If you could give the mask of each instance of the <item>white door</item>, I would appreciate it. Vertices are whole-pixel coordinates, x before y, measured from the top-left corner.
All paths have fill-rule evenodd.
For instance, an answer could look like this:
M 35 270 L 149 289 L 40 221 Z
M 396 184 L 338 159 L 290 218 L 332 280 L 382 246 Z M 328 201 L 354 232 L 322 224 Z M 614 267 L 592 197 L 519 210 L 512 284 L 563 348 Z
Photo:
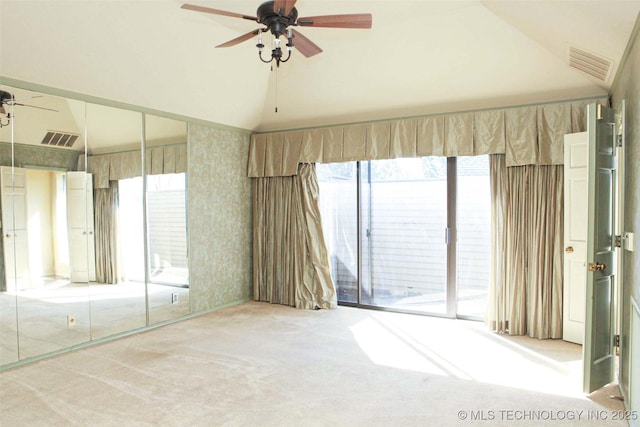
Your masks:
M 587 265 L 585 335 L 583 348 L 584 378 L 583 388 L 585 393 L 590 393 L 613 381 L 615 360 L 614 345 L 614 295 L 615 277 L 617 268 L 614 241 L 614 213 L 616 202 L 617 163 L 616 158 L 616 123 L 614 110 L 600 105 L 590 104 L 587 110 L 587 129 L 589 142 L 588 190 Z
M 67 222 L 68 226 L 70 282 L 82 282 L 95 281 L 95 248 L 93 206 L 93 192 L 92 175 L 84 172 L 67 172 L 66 176 L 67 188 Z
M 583 345 L 585 316 L 587 271 L 586 266 L 587 222 L 588 190 L 587 174 L 588 152 L 588 139 L 587 132 L 565 135 L 564 144 L 564 243 L 565 250 L 564 257 L 563 327 L 563 340 Z
M 24 169 L 18 168 L 13 168 L 13 177 L 11 167 L 1 167 L 0 178 L 1 182 L 2 212 L 2 230 L 7 290 L 15 290 L 29 288 L 29 275 L 27 226 L 26 185 L 26 177 Z

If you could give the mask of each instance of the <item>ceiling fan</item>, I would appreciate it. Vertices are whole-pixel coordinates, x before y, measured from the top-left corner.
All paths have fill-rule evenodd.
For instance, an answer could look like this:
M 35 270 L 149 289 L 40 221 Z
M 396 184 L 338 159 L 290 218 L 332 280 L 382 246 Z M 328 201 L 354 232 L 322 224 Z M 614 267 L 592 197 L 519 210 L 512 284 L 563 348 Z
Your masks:
M 255 36 L 259 36 L 257 47 L 261 61 L 268 63 L 274 61 L 278 65 L 290 59 L 295 38 L 295 47 L 307 58 L 323 52 L 320 47 L 299 32 L 289 27 L 316 27 L 339 28 L 368 29 L 372 26 L 372 14 L 349 14 L 314 16 L 299 18 L 297 9 L 295 8 L 296 0 L 277 0 L 263 2 L 258 8 L 255 17 L 227 11 L 189 4 L 183 4 L 180 8 L 201 12 L 239 18 L 254 21 L 265 26 L 216 46 L 218 48 L 234 46 Z M 270 32 L 274 38 L 273 48 L 271 52 L 271 58 L 265 60 L 262 56 L 262 36 L 262 32 Z M 282 57 L 283 53 L 280 44 L 280 36 L 286 37 L 287 41 L 286 46 L 288 53 L 286 58 Z

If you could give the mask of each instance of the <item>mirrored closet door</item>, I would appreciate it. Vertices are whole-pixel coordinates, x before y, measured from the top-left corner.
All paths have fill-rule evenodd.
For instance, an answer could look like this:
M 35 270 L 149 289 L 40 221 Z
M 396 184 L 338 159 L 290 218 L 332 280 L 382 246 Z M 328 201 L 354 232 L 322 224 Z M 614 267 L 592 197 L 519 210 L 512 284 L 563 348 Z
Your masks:
M 17 358 L 23 359 L 64 349 L 90 340 L 90 308 L 87 277 L 72 281 L 71 276 L 74 266 L 87 264 L 86 239 L 80 239 L 85 243 L 77 258 L 70 259 L 70 248 L 78 245 L 68 220 L 75 212 L 69 210 L 69 201 L 73 196 L 69 185 L 69 171 L 77 171 L 79 160 L 85 151 L 85 106 L 84 102 L 13 88 L 1 88 L 13 95 L 15 101 L 4 106 L 14 110 L 1 119 L 11 127 L 10 137 L 2 130 L 2 194 L 3 252 L 5 276 L 2 299 L 15 300 L 15 311 L 9 313 L 16 316 L 11 320 L 3 313 L 2 347 L 13 342 L 4 331 L 15 329 L 17 333 Z M 74 185 L 85 191 L 86 185 L 84 171 Z M 3 363 L 10 361 L 3 354 Z
M 87 172 L 93 188 L 93 203 L 87 205 L 94 224 L 95 267 L 92 272 L 90 289 L 92 324 L 92 339 L 98 339 L 147 326 L 145 274 L 144 276 L 144 258 L 142 166 L 142 113 L 88 103 L 87 108 Z
M 186 197 L 187 176 L 186 153 L 186 123 L 151 115 L 2 85 L 1 90 L 15 98 L 0 117 L 0 222 L 2 235 L 0 250 L 0 366 L 37 356 L 63 351 L 79 344 L 102 339 L 182 317 L 190 313 Z
M 17 313 L 16 254 L 16 217 L 14 213 L 14 200 L 17 188 L 21 188 L 20 184 L 16 185 L 14 171 L 12 167 L 13 136 L 15 121 L 9 119 L 6 115 L 13 116 L 13 109 L 7 106 L 4 117 L 0 117 L 0 188 L 2 192 L 0 199 L 0 209 L 2 213 L 0 217 L 0 228 L 3 234 L 0 243 L 0 364 L 12 363 L 19 359 L 18 348 Z M 24 215 L 18 214 L 18 222 L 24 222 Z M 23 194 L 16 197 L 23 198 Z
M 149 322 L 153 324 L 183 316 L 189 313 L 189 281 L 186 209 L 187 169 L 186 123 L 152 115 L 145 115 L 145 159 L 146 234 L 147 242 L 147 286 L 149 301 Z

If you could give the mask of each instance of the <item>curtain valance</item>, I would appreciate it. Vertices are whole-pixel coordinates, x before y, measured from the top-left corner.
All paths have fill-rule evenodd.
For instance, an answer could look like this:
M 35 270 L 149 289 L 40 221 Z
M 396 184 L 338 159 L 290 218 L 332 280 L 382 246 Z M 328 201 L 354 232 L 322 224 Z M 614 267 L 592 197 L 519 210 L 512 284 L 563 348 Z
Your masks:
M 595 99 L 475 112 L 435 115 L 416 118 L 293 131 L 258 134 L 252 134 L 248 165 L 248 177 L 290 176 L 296 175 L 299 163 L 324 163 L 429 156 L 464 156 L 488 154 L 505 154 L 507 166 L 563 164 L 563 135 L 586 130 L 586 106 L 590 103 L 598 102 L 608 106 L 608 98 Z
M 89 156 L 87 171 L 93 174 L 94 188 L 109 188 L 109 181 L 113 181 L 142 176 L 141 152 L 137 150 L 115 153 Z M 178 173 L 187 172 L 187 144 L 165 146 L 152 147 L 145 149 L 145 171 L 147 175 Z

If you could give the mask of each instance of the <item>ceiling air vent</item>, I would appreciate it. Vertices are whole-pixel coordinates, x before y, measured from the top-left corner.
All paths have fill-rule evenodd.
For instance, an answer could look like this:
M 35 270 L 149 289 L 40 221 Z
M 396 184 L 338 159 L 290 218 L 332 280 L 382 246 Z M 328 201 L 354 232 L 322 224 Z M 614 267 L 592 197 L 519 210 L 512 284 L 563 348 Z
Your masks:
M 612 66 L 612 61 L 605 59 L 587 51 L 571 46 L 569 48 L 569 65 L 574 68 L 583 72 L 601 81 L 606 82 L 611 74 Z
M 73 134 L 54 131 L 48 131 L 45 136 L 41 142 L 42 145 L 45 145 L 61 147 L 64 147 L 71 148 L 80 135 L 77 134 Z

